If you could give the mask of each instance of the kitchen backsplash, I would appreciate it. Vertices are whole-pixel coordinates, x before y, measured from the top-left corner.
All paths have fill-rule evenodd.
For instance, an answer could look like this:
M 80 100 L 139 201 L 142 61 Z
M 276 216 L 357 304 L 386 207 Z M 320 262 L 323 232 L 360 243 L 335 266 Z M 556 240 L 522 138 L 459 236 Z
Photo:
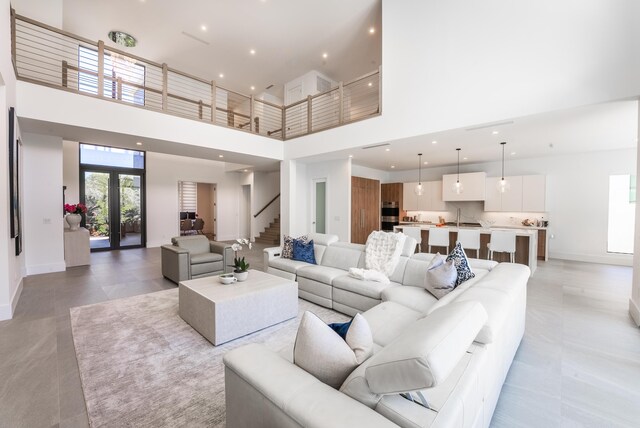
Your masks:
M 511 225 L 515 225 L 520 226 L 526 218 L 536 225 L 536 221 L 550 221 L 548 214 L 539 212 L 533 213 L 515 212 L 511 213 L 507 212 L 484 212 L 484 202 L 479 201 L 477 202 L 447 202 L 448 211 L 408 211 L 407 215 L 411 217 L 415 216 L 420 221 L 429 221 L 437 224 L 439 216 L 443 217 L 448 221 L 455 222 L 457 208 L 461 208 L 461 222 L 476 222 L 479 220 L 484 220 L 492 222 L 496 225 L 500 225 L 504 226 Z

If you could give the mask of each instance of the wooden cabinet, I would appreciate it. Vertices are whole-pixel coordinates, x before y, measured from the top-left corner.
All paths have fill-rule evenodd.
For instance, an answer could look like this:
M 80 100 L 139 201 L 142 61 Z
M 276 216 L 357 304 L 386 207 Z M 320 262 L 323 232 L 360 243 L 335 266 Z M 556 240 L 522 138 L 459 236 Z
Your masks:
M 505 177 L 510 186 L 509 190 L 504 193 L 500 193 L 497 189 L 497 184 L 501 177 L 490 177 L 485 180 L 486 186 L 484 206 L 484 211 L 513 212 L 546 212 L 546 177 L 543 175 L 533 175 L 531 176 L 515 176 Z
M 381 185 L 381 202 L 396 202 L 399 204 L 399 208 L 403 206 L 403 183 L 385 183 Z
M 422 182 L 423 188 L 423 194 L 419 196 L 415 194 L 415 188 L 419 182 L 404 183 L 403 188 L 403 202 L 402 209 L 405 211 L 444 211 L 447 209 L 445 203 L 442 199 L 442 181 L 433 181 L 429 182 Z
M 546 243 L 547 245 L 546 237 L 546 233 L 547 231 L 543 229 L 539 229 L 538 232 L 538 237 L 537 256 L 538 260 L 546 260 Z
M 371 232 L 380 228 L 380 181 L 358 177 L 352 177 L 351 204 L 351 242 L 365 244 L 367 238 Z
M 460 174 L 460 181 L 463 186 L 464 191 L 460 194 L 454 192 L 453 187 L 457 180 L 458 174 L 453 174 L 443 175 L 442 186 L 442 201 L 481 201 L 485 200 L 486 177 L 486 172 L 478 172 L 476 173 L 464 173 Z

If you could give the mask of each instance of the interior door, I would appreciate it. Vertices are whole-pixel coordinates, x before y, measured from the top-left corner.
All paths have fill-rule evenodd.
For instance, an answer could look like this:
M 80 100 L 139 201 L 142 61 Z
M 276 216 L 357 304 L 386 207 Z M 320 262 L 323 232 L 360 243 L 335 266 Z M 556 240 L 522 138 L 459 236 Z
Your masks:
M 380 201 L 380 181 L 357 177 L 352 177 L 351 219 L 351 242 L 364 244 L 372 231 L 380 229 L 380 212 L 381 208 Z
M 312 230 L 317 233 L 326 233 L 326 178 L 313 180 L 313 211 Z

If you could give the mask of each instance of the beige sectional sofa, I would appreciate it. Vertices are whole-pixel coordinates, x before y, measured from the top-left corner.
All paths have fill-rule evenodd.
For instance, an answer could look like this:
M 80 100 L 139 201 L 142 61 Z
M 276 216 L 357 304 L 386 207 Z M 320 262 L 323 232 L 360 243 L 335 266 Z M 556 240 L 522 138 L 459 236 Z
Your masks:
M 301 426 L 332 427 L 488 427 L 503 383 L 524 332 L 527 281 L 531 272 L 525 265 L 470 259 L 470 264 L 476 276 L 439 300 L 421 287 L 432 254 L 415 254 L 407 246 L 389 285 L 371 287 L 362 280 L 358 285 L 345 278 L 346 271 L 337 266 L 363 262 L 363 255 L 356 257 L 359 246 L 337 242 L 333 237 L 319 236 L 320 256 L 316 267 L 296 265 L 277 260 L 278 250 L 268 250 L 265 255 L 269 273 L 295 275 L 300 285 L 300 296 L 348 314 L 361 312 L 371 327 L 374 343 L 374 354 L 354 371 L 338 390 L 329 387 L 290 361 L 291 356 L 280 356 L 257 344 L 238 348 L 224 356 L 228 427 L 297 427 Z M 403 398 L 399 393 L 419 390 L 427 406 Z

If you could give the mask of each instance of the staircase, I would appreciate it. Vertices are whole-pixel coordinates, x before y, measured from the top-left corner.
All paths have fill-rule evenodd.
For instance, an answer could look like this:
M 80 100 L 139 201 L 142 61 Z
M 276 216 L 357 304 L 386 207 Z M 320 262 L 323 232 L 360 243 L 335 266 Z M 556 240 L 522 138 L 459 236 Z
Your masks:
M 280 215 L 274 221 L 270 223 L 269 227 L 266 228 L 265 231 L 260 233 L 260 236 L 255 238 L 255 243 L 262 243 L 272 245 L 280 245 Z

